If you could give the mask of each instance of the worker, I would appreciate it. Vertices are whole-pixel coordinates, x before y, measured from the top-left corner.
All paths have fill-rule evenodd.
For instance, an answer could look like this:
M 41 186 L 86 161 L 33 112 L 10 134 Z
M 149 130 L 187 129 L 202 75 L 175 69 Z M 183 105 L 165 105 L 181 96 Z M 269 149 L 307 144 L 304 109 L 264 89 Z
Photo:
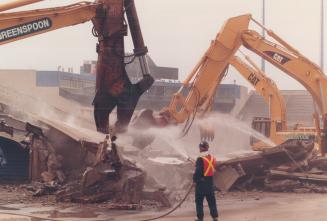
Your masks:
M 203 221 L 204 216 L 203 207 L 203 203 L 205 197 L 209 206 L 210 212 L 211 218 L 212 216 L 213 221 L 218 221 L 218 213 L 214 191 L 213 179 L 213 175 L 215 171 L 216 160 L 213 156 L 208 153 L 209 145 L 207 141 L 203 141 L 199 145 L 200 155 L 201 156 L 197 158 L 195 171 L 193 175 L 193 180 L 196 186 L 195 189 L 195 196 L 196 210 L 197 216 L 195 221 Z

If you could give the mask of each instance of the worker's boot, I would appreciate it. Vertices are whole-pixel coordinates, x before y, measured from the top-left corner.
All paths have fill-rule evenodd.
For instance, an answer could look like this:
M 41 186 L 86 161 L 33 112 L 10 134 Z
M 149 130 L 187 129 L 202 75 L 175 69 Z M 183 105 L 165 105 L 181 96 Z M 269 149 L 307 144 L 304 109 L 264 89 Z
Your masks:
M 203 219 L 195 218 L 195 221 L 205 221 Z

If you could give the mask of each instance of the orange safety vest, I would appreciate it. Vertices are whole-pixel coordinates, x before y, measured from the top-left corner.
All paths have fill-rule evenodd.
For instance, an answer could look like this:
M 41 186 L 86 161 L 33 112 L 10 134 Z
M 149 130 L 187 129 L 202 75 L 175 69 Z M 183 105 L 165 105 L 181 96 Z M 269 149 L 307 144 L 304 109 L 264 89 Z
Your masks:
M 202 157 L 201 158 L 203 159 L 204 169 L 203 174 L 205 177 L 208 176 L 213 176 L 214 172 L 215 172 L 215 168 L 216 162 L 215 158 L 209 154 L 209 155 Z

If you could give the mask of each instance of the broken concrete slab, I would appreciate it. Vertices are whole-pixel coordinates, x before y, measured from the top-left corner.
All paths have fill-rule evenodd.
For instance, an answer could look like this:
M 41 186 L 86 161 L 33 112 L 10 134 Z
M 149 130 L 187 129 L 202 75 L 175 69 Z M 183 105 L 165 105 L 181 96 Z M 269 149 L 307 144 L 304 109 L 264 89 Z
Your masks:
M 230 166 L 228 166 L 220 167 L 218 172 L 215 174 L 214 179 L 214 183 L 216 187 L 220 190 L 224 192 L 228 191 L 232 186 L 238 179 L 246 174 L 240 164 L 235 168 Z
M 310 154 L 312 151 L 314 147 L 314 143 L 313 141 L 291 140 L 287 140 L 287 141 L 275 147 L 271 148 L 264 149 L 262 152 L 262 155 L 269 165 L 270 166 L 275 166 L 289 162 L 294 163 L 294 161 L 298 161 L 306 159 Z
M 319 169 L 323 171 L 327 171 L 327 158 L 323 157 L 315 157 L 317 158 L 312 159 L 308 162 L 308 166 L 311 168 L 315 168 Z
M 275 180 L 271 181 L 271 180 L 265 182 L 265 189 L 270 191 L 277 192 L 288 192 L 293 191 L 293 190 L 301 187 L 301 183 L 299 181 L 295 180 L 288 179 L 285 179 L 281 180 Z
M 297 169 L 301 166 L 301 162 L 309 157 L 312 151 L 314 146 L 313 142 L 302 141 L 292 140 L 288 140 L 282 144 L 259 152 L 253 155 L 243 157 L 239 157 L 226 161 L 218 162 L 216 168 L 218 172 L 215 176 L 216 183 L 219 185 L 222 190 L 227 190 L 231 188 L 234 184 L 238 184 L 241 189 L 247 186 L 251 186 L 251 184 L 255 182 L 263 184 L 264 179 L 267 175 L 267 171 L 272 168 L 282 165 L 292 165 L 287 167 L 289 168 L 293 166 Z M 227 166 L 225 173 L 225 177 L 220 175 L 219 172 L 221 169 L 223 174 L 223 168 Z M 241 173 L 236 171 L 240 171 L 240 168 L 242 168 Z
M 273 170 L 273 169 L 269 171 L 269 175 L 272 177 L 280 178 L 293 179 L 305 181 L 310 181 L 327 184 L 327 174 L 312 174 L 308 172 L 307 173 L 303 172 L 290 172 L 275 170 Z

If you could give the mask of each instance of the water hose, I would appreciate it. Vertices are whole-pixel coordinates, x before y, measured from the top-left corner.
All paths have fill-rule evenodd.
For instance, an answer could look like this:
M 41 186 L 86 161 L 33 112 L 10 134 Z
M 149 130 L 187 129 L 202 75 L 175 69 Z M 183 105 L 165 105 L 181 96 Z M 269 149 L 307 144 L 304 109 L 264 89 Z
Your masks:
M 194 183 L 192 183 L 192 184 L 182 200 L 173 208 L 169 211 L 157 217 L 155 217 L 147 219 L 139 220 L 140 221 L 150 221 L 159 219 L 165 217 L 169 215 L 179 208 L 185 201 L 191 192 L 194 186 Z
M 159 216 L 147 219 L 139 220 L 140 221 L 150 221 L 160 219 L 169 215 L 178 209 L 186 200 L 190 194 L 194 186 L 194 185 L 193 181 L 189 188 L 182 200 L 173 208 L 165 213 Z M 38 219 L 42 220 L 43 219 L 51 221 L 63 221 L 63 220 L 52 218 L 45 218 L 36 216 L 28 215 L 18 214 L 7 212 L 2 212 L 1 210 L 0 214 L 9 215 L 20 216 L 25 217 Z M 188 158 L 187 161 L 189 161 L 194 164 L 195 163 L 192 158 Z
M 183 198 L 175 207 L 163 214 L 157 217 L 155 217 L 147 219 L 139 220 L 140 221 L 150 221 L 160 219 L 169 215 L 178 209 L 185 201 L 191 192 L 194 186 L 194 183 L 192 183 L 192 184 L 187 192 Z M 17 213 L 3 212 L 1 210 L 0 214 L 9 215 L 25 217 L 37 219 L 43 220 L 56 221 L 64 221 L 64 220 L 52 218 L 47 218 L 35 216 L 30 215 L 16 214 Z

